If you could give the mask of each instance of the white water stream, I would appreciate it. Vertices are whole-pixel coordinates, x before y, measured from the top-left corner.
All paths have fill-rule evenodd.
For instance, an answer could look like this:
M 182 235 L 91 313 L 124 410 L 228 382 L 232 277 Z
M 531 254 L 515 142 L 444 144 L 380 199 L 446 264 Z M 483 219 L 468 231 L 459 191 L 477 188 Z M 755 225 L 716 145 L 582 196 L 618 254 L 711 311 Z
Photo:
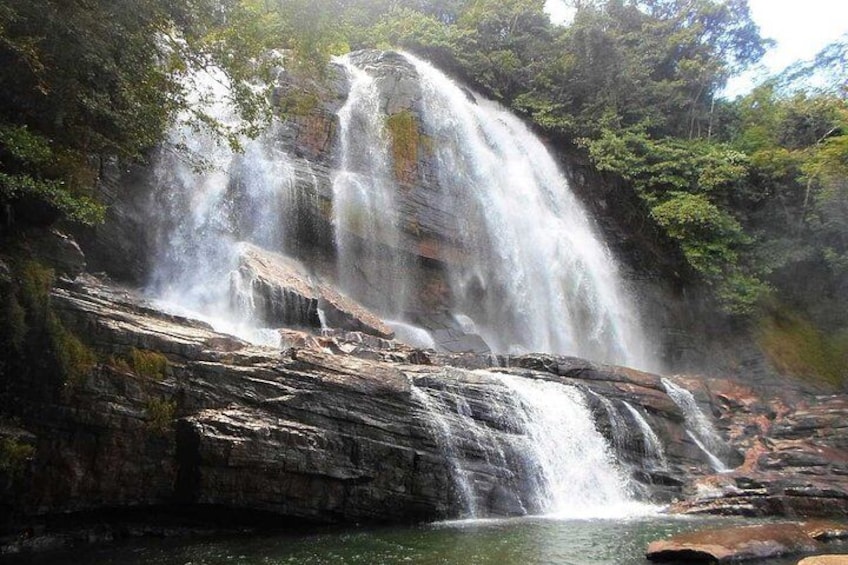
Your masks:
M 350 81 L 348 99 L 338 113 L 340 134 L 340 169 L 333 178 L 333 218 L 337 256 L 339 284 L 344 291 L 368 303 L 380 312 L 393 318 L 402 312 L 406 301 L 407 287 L 412 283 L 404 267 L 402 254 L 398 253 L 399 233 L 397 222 L 396 199 L 397 187 L 394 183 L 384 115 L 381 109 L 379 88 L 373 77 L 351 64 L 348 58 L 341 58 L 337 61 L 345 69 Z
M 493 497 L 498 496 L 512 501 L 511 511 L 579 519 L 641 515 L 657 511 L 655 507 L 635 502 L 630 482 L 624 470 L 615 462 L 613 451 L 596 427 L 583 394 L 578 388 L 551 382 L 481 371 L 466 373 L 449 370 L 438 376 L 438 384 L 413 384 L 413 396 L 425 407 L 438 443 L 448 458 L 467 517 L 483 517 Z
M 219 330 L 259 344 L 278 345 L 280 336 L 255 324 L 251 284 L 238 271 L 241 240 L 272 250 L 284 248 L 286 215 L 290 213 L 296 200 L 294 171 L 287 153 L 275 140 L 274 126 L 256 139 L 239 138 L 244 151 L 237 151 L 217 133 L 190 121 L 187 113 L 178 117 L 166 143 L 155 159 L 154 180 L 156 187 L 151 204 L 151 231 L 155 252 L 148 291 L 163 309 L 206 321 Z M 197 107 L 219 122 L 222 128 L 237 132 L 242 125 L 234 110 L 226 77 L 212 69 L 192 73 L 189 79 Z
M 431 65 L 410 55 L 403 55 L 417 72 L 420 91 L 420 127 L 433 154 L 441 209 L 451 211 L 456 225 L 449 226 L 465 253 L 463 260 L 446 262 L 453 310 L 468 318 L 497 353 L 534 351 L 567 354 L 643 368 L 652 367 L 637 314 L 623 287 L 614 262 L 545 146 L 521 121 L 497 105 L 479 97 L 473 101 L 464 90 Z M 358 68 L 348 56 L 340 59 L 352 82 L 349 98 L 339 113 L 341 135 L 342 169 L 336 177 L 334 210 L 342 285 L 352 294 L 364 294 L 362 286 L 379 287 L 385 302 L 377 306 L 394 316 L 404 311 L 409 290 L 420 283 L 389 249 L 397 245 L 401 220 L 396 199 L 400 191 L 393 173 L 391 147 L 379 90 L 384 83 L 370 75 L 371 67 Z
M 704 453 L 713 469 L 718 472 L 725 472 L 729 469 L 719 456 L 727 451 L 727 445 L 718 433 L 712 423 L 699 407 L 692 393 L 676 384 L 669 379 L 663 378 L 662 383 L 668 395 L 680 409 L 684 416 L 687 428 L 687 433 L 699 449 Z
M 668 464 L 661 441 L 643 415 L 639 410 L 626 401 L 622 402 L 626 408 L 631 414 L 641 433 L 643 442 L 645 455 L 651 460 L 662 468 L 667 468 Z

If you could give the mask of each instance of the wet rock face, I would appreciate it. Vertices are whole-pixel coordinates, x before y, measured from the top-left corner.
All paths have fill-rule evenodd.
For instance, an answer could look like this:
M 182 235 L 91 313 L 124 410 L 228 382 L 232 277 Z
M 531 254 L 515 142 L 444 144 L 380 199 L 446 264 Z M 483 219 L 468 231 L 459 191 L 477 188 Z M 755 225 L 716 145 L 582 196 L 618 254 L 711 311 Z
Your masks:
M 320 349 L 288 351 L 254 348 L 211 331 L 208 327 L 156 312 L 100 287 L 84 291 L 58 290 L 53 305 L 74 330 L 86 330 L 91 344 L 111 358 L 83 381 L 68 387 L 58 404 L 36 401 L 21 413 L 37 437 L 35 457 L 14 488 L 25 494 L 14 513 L 27 516 L 104 508 L 182 504 L 208 504 L 263 511 L 320 522 L 413 521 L 454 515 L 449 472 L 440 453 L 427 439 L 425 414 L 409 400 L 409 384 L 403 373 L 387 365 L 350 356 L 335 356 Z M 168 358 L 167 375 L 141 375 L 124 361 L 132 350 L 163 352 Z
M 344 330 L 359 331 L 385 338 L 393 338 L 393 331 L 376 315 L 354 300 L 340 293 L 313 274 L 297 261 L 247 243 L 241 243 L 238 273 L 239 281 L 233 290 L 237 302 L 246 303 L 253 317 L 267 327 L 296 327 L 321 329 L 320 310 L 328 326 Z
M 352 54 L 351 60 L 357 67 L 365 69 L 372 74 L 381 85 L 381 101 L 380 106 L 384 114 L 390 116 L 405 111 L 412 111 L 417 112 L 417 106 L 420 102 L 421 92 L 416 71 L 404 57 L 398 53 L 389 51 L 369 50 L 363 50 Z
M 783 515 L 796 517 L 825 516 L 848 517 L 848 460 L 846 456 L 848 401 L 843 395 L 823 396 L 788 387 L 766 390 L 756 390 L 737 382 L 717 380 L 697 381 L 693 379 L 686 384 L 693 388 L 701 387 L 712 401 L 712 407 L 719 417 L 719 425 L 730 442 L 744 456 L 744 461 L 729 472 L 703 478 L 692 482 L 687 499 L 674 506 L 675 511 L 694 513 L 737 514 L 756 516 Z
M 86 268 L 86 258 L 76 241 L 67 235 L 56 230 L 35 231 L 28 237 L 28 241 L 34 252 L 44 263 L 54 269 L 55 273 L 59 276 L 65 277 L 72 280 L 84 272 Z
M 33 457 L 5 492 L 14 503 L 8 515 L 19 525 L 38 516 L 110 508 L 202 504 L 258 511 L 319 522 L 414 521 L 458 516 L 464 511 L 447 454 L 434 436 L 433 415 L 411 392 L 411 381 L 437 386 L 448 365 L 479 367 L 551 379 L 560 377 L 521 369 L 507 369 L 490 356 L 453 355 L 422 351 L 366 334 L 342 332 L 323 337 L 287 330 L 283 335 L 287 349 L 257 348 L 215 332 L 204 324 L 159 312 L 125 292 L 82 278 L 77 284 L 55 290 L 52 303 L 70 330 L 82 335 L 103 361 L 88 376 L 73 383 L 51 399 L 31 398 L 19 408 L 20 431 L 35 448 Z M 472 454 L 481 477 L 490 477 L 482 489 L 479 503 L 482 514 L 522 513 L 519 495 L 504 490 L 503 469 L 491 467 L 478 455 Z M 477 375 L 459 367 L 452 372 L 469 391 L 478 419 L 497 421 Z M 156 352 L 167 357 L 167 369 L 150 375 L 133 366 L 133 352 Z

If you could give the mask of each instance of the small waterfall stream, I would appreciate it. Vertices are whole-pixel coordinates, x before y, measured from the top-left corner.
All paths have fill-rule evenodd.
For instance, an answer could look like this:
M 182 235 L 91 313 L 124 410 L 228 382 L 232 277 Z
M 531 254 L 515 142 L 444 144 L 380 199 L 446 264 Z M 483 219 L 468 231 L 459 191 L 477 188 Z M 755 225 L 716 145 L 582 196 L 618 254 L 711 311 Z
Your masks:
M 411 283 L 404 267 L 404 259 L 398 251 L 399 235 L 395 197 L 397 188 L 393 181 L 392 165 L 380 102 L 380 93 L 377 83 L 371 75 L 353 65 L 348 58 L 340 58 L 336 61 L 342 65 L 350 79 L 350 88 L 346 103 L 338 112 L 340 135 L 340 150 L 341 164 L 333 179 L 333 221 L 337 254 L 339 284 L 344 291 L 367 302 L 383 314 L 393 317 L 403 311 L 406 300 L 406 288 Z
M 650 461 L 657 464 L 663 469 L 667 468 L 668 464 L 662 443 L 641 412 L 625 400 L 623 404 L 633 417 L 634 421 L 636 422 L 641 434 L 644 448 L 644 452 Z
M 295 174 L 288 153 L 275 141 L 276 131 L 274 125 L 256 139 L 239 138 L 244 151 L 237 151 L 216 133 L 187 121 L 187 116 L 180 116 L 172 128 L 169 141 L 159 152 L 154 165 L 155 189 L 151 206 L 151 232 L 155 242 L 155 254 L 148 289 L 164 308 L 208 321 L 217 329 L 256 343 L 277 345 L 280 339 L 274 332 L 257 327 L 250 283 L 239 272 L 240 242 L 246 241 L 268 249 L 285 248 L 287 218 L 296 212 Z M 242 125 L 231 104 L 227 81 L 220 72 L 210 69 L 193 73 L 189 80 L 200 107 L 227 129 L 237 131 Z M 183 152 L 175 151 L 172 147 L 184 147 Z
M 714 470 L 718 472 L 724 472 L 729 469 L 720 457 L 727 451 L 727 446 L 709 419 L 700 409 L 692 393 L 676 384 L 669 379 L 663 378 L 662 383 L 668 395 L 680 409 L 684 416 L 687 428 L 687 433 L 699 449 L 704 453 Z

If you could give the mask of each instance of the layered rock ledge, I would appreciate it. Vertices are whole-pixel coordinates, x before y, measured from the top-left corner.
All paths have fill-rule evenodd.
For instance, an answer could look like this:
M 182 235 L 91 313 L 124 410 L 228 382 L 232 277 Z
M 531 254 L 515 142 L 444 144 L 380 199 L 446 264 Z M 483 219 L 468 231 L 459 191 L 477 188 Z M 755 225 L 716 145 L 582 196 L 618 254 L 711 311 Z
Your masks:
M 420 350 L 368 334 L 340 331 L 323 336 L 290 330 L 281 331 L 281 348 L 258 347 L 217 332 L 204 323 L 163 313 L 132 293 L 85 276 L 54 289 L 50 301 L 66 326 L 97 352 L 97 362 L 85 375 L 46 393 L 20 382 L 16 412 L 1 434 L 32 448 L 31 455 L 15 473 L 4 472 L 0 485 L 7 543 L 21 531 L 55 516 L 120 509 L 215 507 L 315 523 L 412 522 L 460 516 L 464 509 L 451 458 L 461 458 L 474 467 L 479 512 L 491 516 L 527 512 L 521 493 L 521 477 L 483 457 L 472 438 L 456 442 L 464 448 L 448 455 L 434 433 L 434 415 L 413 390 L 464 389 L 473 419 L 488 425 L 501 425 L 487 394 L 493 372 L 559 382 L 580 388 L 598 424 L 644 498 L 660 502 L 677 500 L 671 511 L 803 517 L 847 515 L 848 482 L 845 461 L 847 403 L 844 398 L 814 396 L 795 390 L 753 391 L 729 380 L 677 381 L 691 388 L 707 413 L 712 413 L 741 464 L 730 472 L 717 474 L 686 431 L 684 415 L 664 390 L 660 377 L 624 368 L 598 365 L 575 358 L 541 355 L 501 357 Z M 646 456 L 646 440 L 635 421 L 627 420 L 625 437 L 614 437 L 607 403 L 627 403 L 642 415 L 664 447 L 663 462 Z
M 652 542 L 647 549 L 646 556 L 651 562 L 725 563 L 765 559 L 791 555 L 810 553 L 823 549 L 822 540 L 848 537 L 848 527 L 833 523 L 812 522 L 808 523 L 785 523 L 758 525 L 700 531 L 680 534 L 668 539 Z

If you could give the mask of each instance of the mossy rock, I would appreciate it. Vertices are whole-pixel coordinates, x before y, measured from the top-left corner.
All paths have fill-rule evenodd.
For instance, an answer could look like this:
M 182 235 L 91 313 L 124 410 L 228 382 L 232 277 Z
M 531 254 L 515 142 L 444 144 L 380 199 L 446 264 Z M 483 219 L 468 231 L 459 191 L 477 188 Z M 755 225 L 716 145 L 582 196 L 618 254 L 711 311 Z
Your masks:
M 167 433 L 171 429 L 176 410 L 176 403 L 171 400 L 159 398 L 151 398 L 146 402 L 147 422 L 147 426 L 151 431 L 161 434 Z
M 129 354 L 129 365 L 134 373 L 141 377 L 157 381 L 164 379 L 167 375 L 168 365 L 167 357 L 158 352 L 133 348 Z
M 848 381 L 848 330 L 826 333 L 800 314 L 785 307 L 779 307 L 773 309 L 760 320 L 758 331 L 758 343 L 775 369 L 784 374 L 803 379 L 824 382 L 834 386 L 845 386 Z
M 419 147 L 422 142 L 422 138 L 417 117 L 408 109 L 389 116 L 386 120 L 386 127 L 390 140 L 395 177 L 399 183 L 412 184 L 417 180 L 418 172 Z

